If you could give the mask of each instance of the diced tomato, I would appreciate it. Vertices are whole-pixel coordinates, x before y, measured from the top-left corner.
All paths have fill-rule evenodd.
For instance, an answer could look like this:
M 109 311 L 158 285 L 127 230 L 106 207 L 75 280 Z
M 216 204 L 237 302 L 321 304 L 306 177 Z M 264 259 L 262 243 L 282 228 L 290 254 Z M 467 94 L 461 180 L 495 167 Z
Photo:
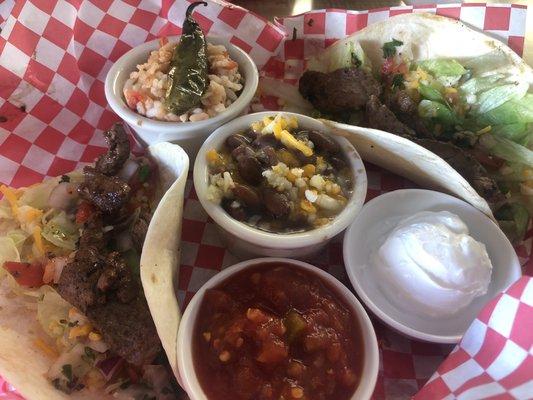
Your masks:
M 137 91 L 131 90 L 126 90 L 125 95 L 126 101 L 129 107 L 133 109 L 136 109 L 137 103 L 143 101 L 145 96 L 141 93 Z
M 93 205 L 87 202 L 82 202 L 78 207 L 76 214 L 76 222 L 77 224 L 81 224 L 85 223 L 94 212 L 95 210 Z
M 381 72 L 384 75 L 390 75 L 399 73 L 404 75 L 408 73 L 408 68 L 405 62 L 399 63 L 401 64 L 396 64 L 395 59 L 392 57 L 384 60 L 382 67 Z
M 227 65 L 222 68 L 230 70 L 238 67 L 238 63 L 232 60 L 229 60 Z
M 42 264 L 38 263 L 34 263 L 32 264 L 28 263 L 14 262 L 8 261 L 3 264 L 3 268 L 5 269 L 14 277 L 18 284 L 29 287 L 39 287 L 43 285 L 43 280 L 44 268 Z

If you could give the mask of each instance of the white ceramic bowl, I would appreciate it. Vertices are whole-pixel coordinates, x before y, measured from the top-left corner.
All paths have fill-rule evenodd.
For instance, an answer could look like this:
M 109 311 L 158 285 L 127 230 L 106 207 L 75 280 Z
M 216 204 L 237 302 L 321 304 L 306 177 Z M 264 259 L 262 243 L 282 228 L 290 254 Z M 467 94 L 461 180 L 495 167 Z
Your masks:
M 301 233 L 285 234 L 269 233 L 252 227 L 231 217 L 221 206 L 207 199 L 208 177 L 208 169 L 206 159 L 206 153 L 212 149 L 220 149 L 227 137 L 234 133 L 245 131 L 254 122 L 259 121 L 267 116 L 275 116 L 278 112 L 261 112 L 240 117 L 217 129 L 205 142 L 198 153 L 194 168 L 194 184 L 199 200 L 206 211 L 223 232 L 222 236 L 229 250 L 242 259 L 258 256 L 288 257 L 295 258 L 307 258 L 318 252 L 336 235 L 343 231 L 353 220 L 363 205 L 367 190 L 367 175 L 362 161 L 356 150 L 344 137 L 333 137 L 338 142 L 350 165 L 355 178 L 353 193 L 344 210 L 329 224 L 319 228 Z M 331 129 L 318 121 L 309 117 L 292 113 L 282 113 L 287 116 L 295 116 L 298 120 L 299 128 L 316 130 L 328 133 Z
M 139 140 L 145 145 L 149 145 L 166 141 L 179 144 L 187 153 L 189 157 L 193 160 L 202 143 L 215 129 L 245 112 L 255 93 L 258 83 L 258 73 L 254 62 L 243 50 L 221 38 L 215 37 L 207 37 L 207 41 L 214 44 L 222 44 L 226 47 L 231 58 L 239 64 L 239 69 L 245 81 L 243 89 L 237 100 L 224 111 L 216 116 L 203 121 L 182 123 L 178 122 L 159 121 L 142 116 L 129 108 L 124 100 L 123 87 L 131 72 L 135 71 L 137 65 L 146 62 L 151 51 L 156 50 L 159 46 L 157 39 L 140 45 L 127 52 L 115 62 L 107 74 L 105 84 L 105 92 L 106 98 L 113 111 L 123 119 L 135 132 Z M 168 41 L 175 42 L 179 41 L 179 36 L 170 36 Z
M 261 258 L 242 262 L 227 268 L 213 277 L 199 289 L 188 305 L 183 316 L 179 327 L 177 343 L 177 360 L 180 379 L 182 386 L 192 400 L 207 400 L 206 396 L 202 390 L 195 372 L 192 350 L 192 337 L 197 316 L 206 290 L 217 286 L 238 272 L 253 266 L 266 263 L 280 263 L 289 264 L 296 268 L 302 269 L 317 275 L 335 289 L 335 293 L 340 296 L 351 309 L 357 320 L 357 324 L 360 328 L 363 339 L 364 359 L 360 383 L 351 400 L 363 400 L 370 399 L 374 389 L 377 377 L 379 364 L 379 354 L 376 336 L 371 321 L 363 307 L 350 290 L 330 274 L 314 266 L 300 261 L 281 258 Z
M 517 256 L 510 242 L 496 224 L 484 214 L 469 204 L 452 196 L 435 191 L 416 189 L 407 189 L 386 193 L 366 203 L 362 210 L 345 233 L 344 242 L 344 262 L 350 280 L 358 295 L 370 310 L 383 321 L 394 329 L 410 337 L 424 341 L 442 343 L 458 343 L 466 330 L 486 303 L 520 277 L 521 269 Z M 469 305 L 453 316 L 436 318 L 420 316 L 412 312 L 408 312 L 399 307 L 385 295 L 379 286 L 375 274 L 368 261 L 372 251 L 379 248 L 389 233 L 401 219 L 421 211 L 449 211 L 459 216 L 467 225 L 473 238 L 485 244 L 493 266 L 491 281 L 487 293 L 477 298 Z

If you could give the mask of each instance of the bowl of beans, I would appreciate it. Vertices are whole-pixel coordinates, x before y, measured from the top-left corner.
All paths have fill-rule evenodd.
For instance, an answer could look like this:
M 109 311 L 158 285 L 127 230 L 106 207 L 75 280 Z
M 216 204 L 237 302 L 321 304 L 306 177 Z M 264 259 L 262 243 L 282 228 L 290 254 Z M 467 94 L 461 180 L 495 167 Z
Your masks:
M 230 251 L 242 258 L 249 258 L 256 255 L 305 258 L 319 252 L 328 241 L 345 229 L 361 209 L 366 195 L 367 179 L 363 162 L 354 147 L 344 138 L 334 136 L 326 125 L 310 117 L 291 113 L 262 112 L 248 115 L 238 118 L 217 129 L 203 144 L 198 154 L 194 168 L 194 183 L 199 200 L 209 215 L 223 232 L 222 237 Z
M 184 388 L 192 400 L 279 400 L 365 400 L 371 397 L 377 377 L 379 361 L 376 336 L 368 315 L 353 294 L 338 280 L 323 270 L 303 262 L 280 258 L 261 258 L 242 262 L 226 269 L 209 280 L 194 296 L 183 315 L 178 334 L 177 353 L 179 374 Z

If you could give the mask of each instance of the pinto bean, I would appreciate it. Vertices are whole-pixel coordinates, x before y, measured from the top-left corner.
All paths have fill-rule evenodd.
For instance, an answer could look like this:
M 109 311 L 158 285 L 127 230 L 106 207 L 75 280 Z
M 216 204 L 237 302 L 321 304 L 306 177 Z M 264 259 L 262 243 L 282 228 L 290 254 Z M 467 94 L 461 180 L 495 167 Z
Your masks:
M 269 146 L 265 146 L 265 147 L 258 150 L 256 154 L 257 157 L 260 162 L 264 165 L 268 167 L 274 166 L 278 164 L 279 160 L 277 155 L 276 152 L 273 147 Z
M 236 183 L 234 188 L 233 193 L 237 199 L 238 199 L 242 202 L 248 207 L 255 209 L 260 208 L 261 204 L 261 198 L 255 189 L 247 185 L 240 184 Z
M 231 150 L 235 149 L 241 145 L 249 145 L 251 141 L 246 137 L 240 134 L 233 134 L 227 138 L 225 142 L 227 147 Z
M 280 218 L 289 214 L 290 210 L 290 202 L 285 194 L 279 193 L 274 190 L 270 188 L 265 188 L 263 191 L 263 197 L 264 203 L 268 211 L 276 218 Z
M 244 155 L 238 158 L 238 163 L 237 167 L 240 175 L 245 182 L 255 186 L 260 184 L 262 179 L 262 170 L 261 165 L 257 158 L 253 155 Z
M 309 140 L 311 140 L 317 149 L 330 153 L 334 153 L 339 151 L 340 147 L 336 141 L 327 135 L 323 133 L 318 131 L 313 130 L 308 132 Z
M 245 156 L 250 157 L 254 157 L 255 155 L 255 151 L 249 146 L 245 144 L 242 144 L 232 150 L 231 154 L 234 159 L 238 161 L 241 157 Z
M 273 134 L 259 134 L 256 139 L 252 142 L 252 145 L 256 148 L 263 148 L 268 146 L 271 147 L 275 148 L 279 146 L 279 142 L 278 141 L 274 136 Z

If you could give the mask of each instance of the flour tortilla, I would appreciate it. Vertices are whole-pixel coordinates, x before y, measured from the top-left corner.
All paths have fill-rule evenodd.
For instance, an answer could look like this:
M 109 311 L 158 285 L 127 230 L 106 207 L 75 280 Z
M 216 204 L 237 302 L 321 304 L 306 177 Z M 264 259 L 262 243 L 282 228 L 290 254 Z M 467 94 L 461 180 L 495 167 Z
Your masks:
M 349 46 L 351 42 L 358 43 L 362 48 L 374 72 L 378 72 L 383 62 L 382 45 L 394 39 L 402 41 L 404 45 L 397 47 L 397 51 L 408 59 L 415 61 L 439 58 L 450 58 L 472 68 L 476 77 L 500 71 L 518 76 L 524 82 L 533 83 L 533 71 L 521 58 L 508 47 L 500 42 L 470 28 L 458 21 L 432 14 L 422 13 L 396 15 L 386 21 L 376 23 L 334 44 L 323 53 L 317 55 L 315 59 L 326 58 L 329 52 L 334 52 L 336 46 Z M 494 219 L 491 209 L 485 200 L 472 188 L 470 184 L 445 161 L 430 151 L 406 139 L 387 132 L 341 124 L 328 121 L 326 123 L 338 134 L 344 136 L 356 147 L 362 158 L 394 172 L 422 185 L 445 191 L 466 201 Z
M 187 155 L 179 146 L 167 143 L 161 143 L 148 147 L 148 153 L 158 165 L 159 180 L 156 198 L 161 199 L 151 221 L 141 256 L 141 278 L 145 295 L 164 349 L 167 353 L 171 366 L 175 370 L 175 350 L 177 330 L 180 314 L 176 298 L 173 279 L 177 276 L 179 265 L 179 247 L 183 199 L 189 161 Z M 68 395 L 54 388 L 46 378 L 46 373 L 54 360 L 46 355 L 34 345 L 37 338 L 48 338 L 37 321 L 35 312 L 29 311 L 19 297 L 12 295 L 5 279 L 0 282 L 0 374 L 9 382 L 28 400 L 58 400 L 113 399 L 101 390 L 93 392 L 85 390 Z

